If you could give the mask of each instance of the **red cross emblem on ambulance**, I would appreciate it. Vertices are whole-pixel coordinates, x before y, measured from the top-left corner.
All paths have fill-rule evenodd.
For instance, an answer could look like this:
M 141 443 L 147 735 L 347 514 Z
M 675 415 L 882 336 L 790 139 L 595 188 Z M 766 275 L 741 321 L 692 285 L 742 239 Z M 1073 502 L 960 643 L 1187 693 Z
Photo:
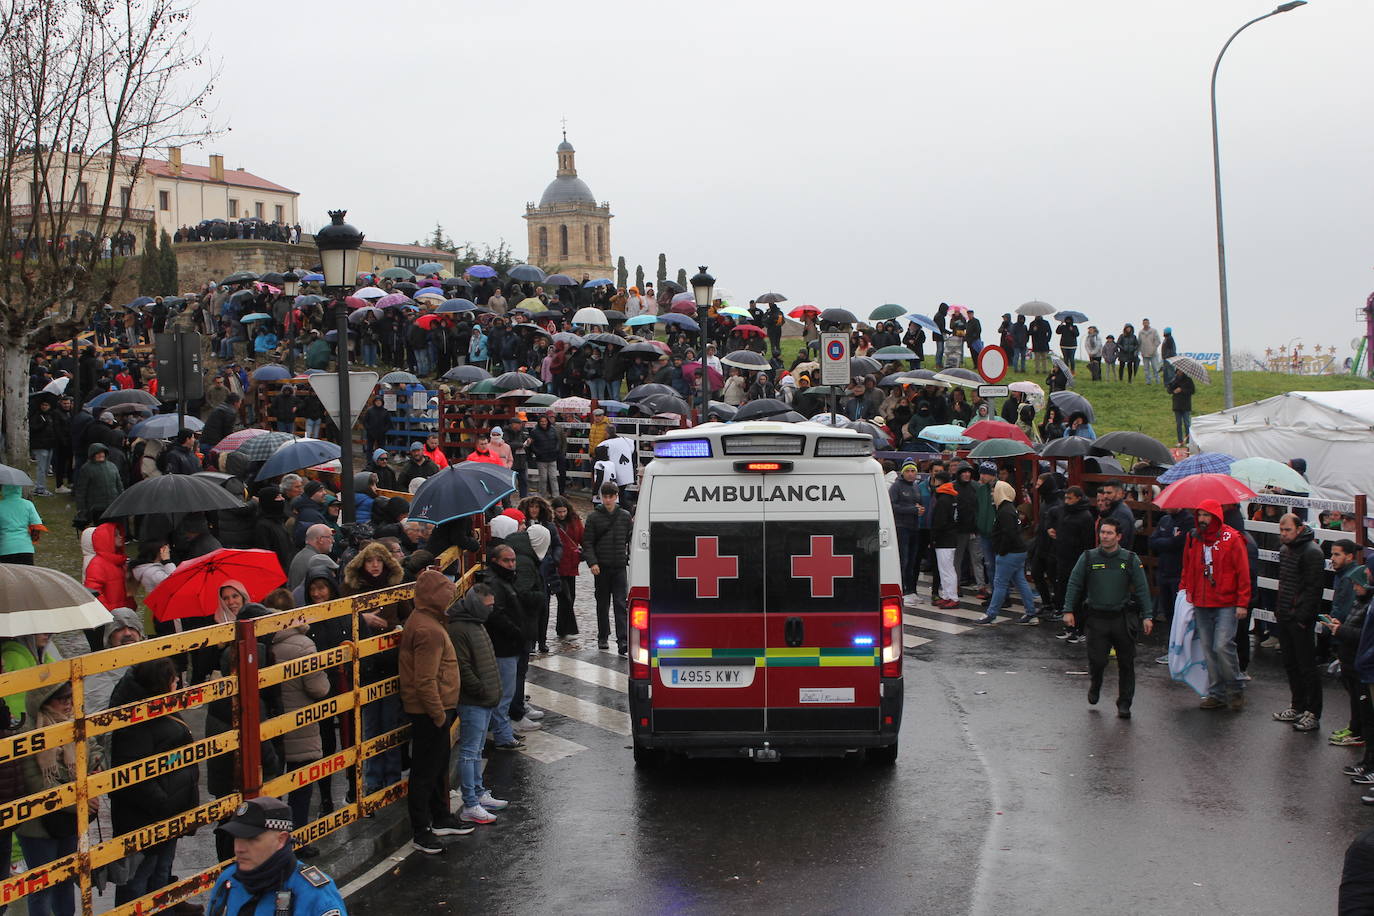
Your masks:
M 808 578 L 813 598 L 835 598 L 835 579 L 854 576 L 854 555 L 835 555 L 833 535 L 810 535 L 810 554 L 793 556 L 791 562 L 791 573 L 794 578 Z
M 719 538 L 714 536 L 697 536 L 694 540 L 695 556 L 679 556 L 676 561 L 676 572 L 679 579 L 691 579 L 695 582 L 696 597 L 700 599 L 715 599 L 720 597 L 720 580 L 725 579 L 739 578 L 739 556 L 720 556 L 719 551 Z

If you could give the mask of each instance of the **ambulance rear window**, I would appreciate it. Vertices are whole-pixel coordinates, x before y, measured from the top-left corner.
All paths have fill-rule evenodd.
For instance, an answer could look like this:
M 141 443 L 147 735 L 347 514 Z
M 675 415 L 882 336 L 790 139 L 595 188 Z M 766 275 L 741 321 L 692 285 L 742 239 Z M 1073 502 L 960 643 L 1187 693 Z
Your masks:
M 799 455 L 803 453 L 806 436 L 785 434 L 749 434 L 747 435 L 731 435 L 722 437 L 723 450 L 725 454 L 754 455 Z

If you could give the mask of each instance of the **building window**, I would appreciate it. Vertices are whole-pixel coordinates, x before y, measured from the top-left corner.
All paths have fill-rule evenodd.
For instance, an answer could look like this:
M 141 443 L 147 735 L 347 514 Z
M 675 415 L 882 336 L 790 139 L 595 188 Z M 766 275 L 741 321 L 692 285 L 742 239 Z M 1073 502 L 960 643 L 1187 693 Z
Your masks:
M 232 219 L 239 217 L 239 200 L 230 198 L 228 201 L 228 217 Z
M 76 202 L 85 205 L 88 201 L 89 188 L 87 182 L 78 182 L 75 188 L 76 198 Z
M 590 241 L 590 227 L 584 224 L 583 229 L 583 247 L 582 252 L 584 260 L 589 260 L 592 252 Z
M 538 230 L 538 251 L 539 263 L 543 265 L 547 265 L 549 256 L 547 227 L 541 226 Z
M 170 211 L 170 192 L 165 190 L 158 191 L 159 209 L 162 211 Z
M 284 207 L 281 205 L 275 205 L 275 221 L 279 222 L 284 222 Z
M 254 206 L 255 210 L 255 217 L 260 220 L 264 218 L 264 204 L 260 202 L 255 202 Z
M 598 256 L 602 260 L 606 259 L 605 240 L 604 227 L 598 226 L 596 229 L 597 245 Z
M 122 186 L 119 191 L 120 208 L 127 209 L 131 206 L 132 189 L 126 186 Z
M 568 227 L 565 225 L 560 225 L 560 256 L 566 259 L 569 255 L 569 242 Z

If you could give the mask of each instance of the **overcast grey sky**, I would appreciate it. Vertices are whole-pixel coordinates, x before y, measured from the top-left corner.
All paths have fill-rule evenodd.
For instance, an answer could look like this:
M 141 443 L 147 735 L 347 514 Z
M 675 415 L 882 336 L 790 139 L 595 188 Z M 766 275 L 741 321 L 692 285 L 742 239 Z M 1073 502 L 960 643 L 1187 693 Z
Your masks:
M 1219 349 L 1208 86 L 1212 61 L 1231 30 L 1274 7 L 1265 0 L 1161 0 L 1133 5 L 1095 0 L 975 0 L 835 3 L 713 0 L 671 5 L 605 0 L 484 3 L 203 0 L 195 28 L 225 65 L 216 106 L 232 132 L 187 156 L 197 163 L 209 152 L 301 192 L 302 214 L 317 224 L 336 206 L 373 240 L 409 242 L 441 222 L 457 241 L 506 242 L 525 255 L 524 207 L 553 177 L 560 119 L 566 115 L 581 177 L 613 208 L 612 251 L 653 274 L 659 251 L 667 253 L 670 272 L 707 263 L 720 284 L 745 299 L 774 288 L 794 302 L 845 306 L 862 315 L 886 301 L 931 311 L 940 300 L 969 305 L 987 322 L 1031 297 L 1083 311 L 1107 332 L 1144 316 L 1173 327 L 1183 350 Z M 1366 0 L 1313 0 L 1307 6 L 1256 24 L 1235 41 L 1222 64 L 1219 98 L 1234 346 L 1258 351 L 1296 338 L 1348 350 L 1357 310 L 1374 287 L 1374 4 Z

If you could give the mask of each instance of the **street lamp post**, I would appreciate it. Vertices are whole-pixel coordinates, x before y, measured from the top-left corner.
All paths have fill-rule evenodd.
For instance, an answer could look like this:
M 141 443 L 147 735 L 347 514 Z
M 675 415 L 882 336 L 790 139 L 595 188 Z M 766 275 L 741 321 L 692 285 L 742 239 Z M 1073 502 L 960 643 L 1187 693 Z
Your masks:
M 706 356 L 708 341 L 708 309 L 713 300 L 713 292 L 715 280 L 707 271 L 707 266 L 699 266 L 699 273 L 691 278 L 691 283 L 697 308 L 697 317 L 700 335 L 700 350 L 698 355 L 699 369 L 699 384 L 701 393 L 699 422 L 706 423 L 710 399 L 709 377 Z
M 1226 41 L 1216 59 L 1211 78 L 1211 110 L 1212 144 L 1214 171 L 1214 189 L 1218 259 L 1221 328 L 1221 356 L 1224 385 L 1224 407 L 1229 408 L 1234 407 L 1233 383 L 1232 379 L 1229 311 L 1223 223 L 1223 211 L 1219 157 L 1219 137 L 1216 94 L 1217 77 L 1222 58 L 1231 44 L 1241 32 L 1258 22 L 1276 15 L 1290 11 L 1306 4 L 1306 0 L 1291 0 L 1280 5 L 1270 12 L 1248 21 L 1235 31 Z
M 359 254 L 364 235 L 344 220 L 346 210 L 328 211 L 332 222 L 315 235 L 315 239 L 320 255 L 326 287 L 332 288 L 336 316 L 339 388 L 339 428 L 341 452 L 340 462 L 342 521 L 350 524 L 355 518 L 353 483 L 353 453 L 350 420 L 351 416 L 347 310 L 343 300 L 357 273 Z
M 289 265 L 284 273 L 284 278 L 281 289 L 283 297 L 293 301 L 299 290 L 299 279 Z M 294 350 L 296 341 L 293 335 L 286 343 L 285 351 L 287 368 L 294 373 Z

